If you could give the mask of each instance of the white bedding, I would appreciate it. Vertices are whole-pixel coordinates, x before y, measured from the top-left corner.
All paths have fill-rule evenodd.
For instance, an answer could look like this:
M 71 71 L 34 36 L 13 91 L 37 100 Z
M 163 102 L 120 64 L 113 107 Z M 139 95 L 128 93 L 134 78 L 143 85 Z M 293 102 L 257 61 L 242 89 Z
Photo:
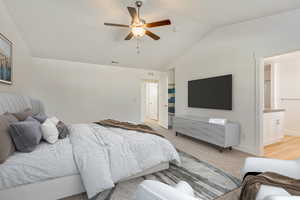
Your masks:
M 0 165 L 0 190 L 26 184 L 34 183 L 50 179 L 78 174 L 80 174 L 89 198 L 104 190 L 114 187 L 114 183 L 146 170 L 164 162 L 173 161 L 179 163 L 179 157 L 176 151 L 169 141 L 154 135 L 114 128 L 107 128 L 94 124 L 76 124 L 69 126 L 70 132 L 70 137 L 52 144 L 43 143 L 38 146 L 36 150 L 30 153 L 16 153 L 8 159 L 5 163 Z
M 68 176 L 73 175 L 78 173 L 73 157 L 72 148 L 69 138 L 59 141 L 52 145 L 45 143 L 41 143 L 33 152 L 29 153 L 16 153 L 12 156 L 8 158 L 6 162 L 0 165 L 0 190 L 26 184 L 34 183 L 45 180 L 60 177 Z
M 84 185 L 89 198 L 93 197 L 100 192 L 113 187 L 115 183 L 122 179 L 138 173 L 164 162 L 173 161 L 177 163 L 180 163 L 179 155 L 175 149 L 168 140 L 162 138 L 154 135 L 113 128 L 107 128 L 93 124 L 78 124 L 71 126 L 71 135 L 70 137 L 73 148 L 74 157 Z

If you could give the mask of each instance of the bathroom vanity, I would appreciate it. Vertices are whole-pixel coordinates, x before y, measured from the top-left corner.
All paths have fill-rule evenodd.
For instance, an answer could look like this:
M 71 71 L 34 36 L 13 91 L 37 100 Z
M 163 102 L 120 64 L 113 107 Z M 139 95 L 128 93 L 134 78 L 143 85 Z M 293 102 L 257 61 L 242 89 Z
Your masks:
M 285 110 L 283 109 L 265 109 L 264 111 L 263 128 L 264 126 L 263 142 L 264 146 L 268 145 L 281 141 L 281 140 L 284 136 L 283 128 L 284 122 L 284 116 Z

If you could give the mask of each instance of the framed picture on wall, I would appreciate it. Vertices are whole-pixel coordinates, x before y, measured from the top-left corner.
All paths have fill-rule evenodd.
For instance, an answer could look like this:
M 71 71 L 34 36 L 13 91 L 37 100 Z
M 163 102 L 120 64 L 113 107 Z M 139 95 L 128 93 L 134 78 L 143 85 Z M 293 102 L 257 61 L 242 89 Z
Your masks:
M 13 47 L 12 42 L 9 41 L 5 36 L 0 33 L 0 83 L 11 84 L 12 84 L 12 49 Z

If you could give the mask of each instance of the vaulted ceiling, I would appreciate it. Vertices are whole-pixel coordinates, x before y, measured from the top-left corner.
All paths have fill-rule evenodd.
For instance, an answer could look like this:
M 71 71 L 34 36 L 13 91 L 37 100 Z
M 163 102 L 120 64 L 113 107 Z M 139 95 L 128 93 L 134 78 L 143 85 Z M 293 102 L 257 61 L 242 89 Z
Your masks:
M 124 37 L 128 34 L 128 30 L 120 28 L 108 27 L 102 24 L 108 22 L 129 24 L 131 20 L 126 7 L 134 5 L 134 1 L 130 0 L 19 0 L 3 0 L 22 35 L 29 47 L 33 56 L 37 57 L 67 60 L 98 64 L 111 65 L 113 61 L 118 61 L 120 66 L 153 69 L 161 69 L 166 67 L 169 62 L 182 54 L 208 32 L 218 27 L 251 19 L 267 16 L 294 9 L 300 8 L 300 0 L 294 0 L 182 0 L 145 0 L 141 12 L 144 19 L 148 22 L 169 18 L 172 22 L 171 26 L 153 28 L 152 31 L 162 37 L 158 42 L 146 37 L 141 38 L 141 53 L 137 54 L 136 48 L 137 40 L 124 41 Z

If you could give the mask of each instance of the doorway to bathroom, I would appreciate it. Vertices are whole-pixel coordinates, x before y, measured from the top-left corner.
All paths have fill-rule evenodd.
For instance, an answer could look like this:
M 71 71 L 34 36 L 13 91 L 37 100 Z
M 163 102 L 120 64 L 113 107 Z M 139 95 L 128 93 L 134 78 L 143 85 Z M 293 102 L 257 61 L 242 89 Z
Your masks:
M 264 59 L 264 83 L 263 87 L 264 93 L 263 97 L 264 99 L 264 105 L 262 121 L 263 127 L 263 134 L 262 141 L 264 153 L 264 157 L 289 160 L 300 158 L 300 95 L 300 51 L 290 53 L 267 58 Z

